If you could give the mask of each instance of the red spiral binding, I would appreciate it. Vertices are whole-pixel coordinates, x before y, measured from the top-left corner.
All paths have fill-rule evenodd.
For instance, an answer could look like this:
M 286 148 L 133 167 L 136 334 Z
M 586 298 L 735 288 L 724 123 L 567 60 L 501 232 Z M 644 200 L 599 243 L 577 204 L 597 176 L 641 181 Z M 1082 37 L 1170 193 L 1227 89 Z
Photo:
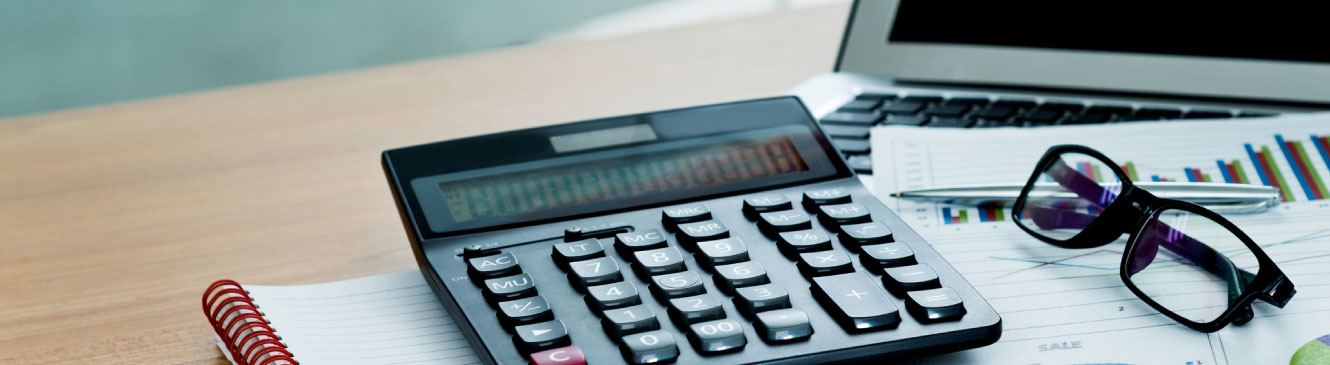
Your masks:
M 234 280 L 219 280 L 210 285 L 202 297 L 202 308 L 218 337 L 223 341 L 232 360 L 239 364 L 248 365 L 295 365 L 299 364 L 273 329 L 245 290 Z

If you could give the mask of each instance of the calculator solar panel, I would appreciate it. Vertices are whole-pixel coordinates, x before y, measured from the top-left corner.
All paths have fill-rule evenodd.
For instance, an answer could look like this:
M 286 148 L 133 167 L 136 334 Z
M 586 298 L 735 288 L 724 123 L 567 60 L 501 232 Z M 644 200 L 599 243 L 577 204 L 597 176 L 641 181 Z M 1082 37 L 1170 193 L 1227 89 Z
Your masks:
M 998 340 L 1001 318 L 940 255 L 867 191 L 847 167 L 796 97 L 781 97 L 617 117 L 440 142 L 383 152 L 383 162 L 419 265 L 435 293 L 484 362 L 501 364 L 796 363 L 899 358 L 979 347 Z

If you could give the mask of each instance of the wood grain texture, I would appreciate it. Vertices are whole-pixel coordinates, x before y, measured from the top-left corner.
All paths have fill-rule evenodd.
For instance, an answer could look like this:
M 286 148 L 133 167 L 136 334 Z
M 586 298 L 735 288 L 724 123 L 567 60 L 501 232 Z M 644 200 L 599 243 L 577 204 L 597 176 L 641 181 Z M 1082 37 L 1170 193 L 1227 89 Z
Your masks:
M 542 44 L 427 61 L 0 121 L 0 364 L 56 363 L 225 364 L 200 310 L 200 293 L 213 279 L 230 278 L 249 284 L 302 284 L 416 268 L 378 161 L 380 151 L 421 143 L 534 126 L 652 110 L 779 95 L 807 77 L 831 70 L 849 6 L 836 5 L 677 28 L 601 41 Z

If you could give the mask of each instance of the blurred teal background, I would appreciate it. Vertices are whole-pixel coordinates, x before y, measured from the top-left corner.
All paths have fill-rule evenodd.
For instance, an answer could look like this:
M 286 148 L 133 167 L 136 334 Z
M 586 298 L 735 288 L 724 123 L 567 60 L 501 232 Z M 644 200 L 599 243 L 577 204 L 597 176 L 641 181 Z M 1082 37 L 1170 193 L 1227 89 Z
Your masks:
M 532 42 L 597 16 L 645 4 L 655 0 L 601 0 L 551 1 L 534 0 L 438 1 L 412 0 L 368 1 L 344 0 L 145 0 L 90 1 L 55 0 L 0 0 L 0 117 L 4 117 L 134 99 L 427 58 Z

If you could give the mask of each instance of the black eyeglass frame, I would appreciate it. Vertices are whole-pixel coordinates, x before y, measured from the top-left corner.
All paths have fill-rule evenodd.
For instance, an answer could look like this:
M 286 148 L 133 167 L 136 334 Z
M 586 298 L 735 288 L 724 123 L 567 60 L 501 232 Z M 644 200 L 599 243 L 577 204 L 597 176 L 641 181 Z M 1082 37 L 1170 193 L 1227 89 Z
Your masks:
M 1115 241 L 1124 233 L 1130 233 L 1121 261 L 1119 274 L 1122 281 L 1135 295 L 1166 316 L 1192 329 L 1203 332 L 1215 332 L 1231 323 L 1242 326 L 1253 318 L 1251 304 L 1258 299 L 1281 308 L 1291 299 L 1295 292 L 1293 284 L 1260 247 L 1233 223 L 1213 211 L 1189 202 L 1160 198 L 1143 189 L 1137 188 L 1122 168 L 1100 152 L 1088 147 L 1079 145 L 1057 145 L 1048 149 L 1038 163 L 1012 207 L 1011 215 L 1019 228 L 1040 240 L 1058 247 L 1078 249 L 1099 247 Z M 1139 240 L 1153 221 L 1158 220 L 1160 212 L 1178 210 L 1198 215 L 1218 223 L 1242 241 L 1253 254 L 1259 265 L 1254 278 L 1220 316 L 1209 322 L 1197 322 L 1175 313 L 1149 297 L 1131 281 L 1129 276 L 1131 259 L 1140 246 Z M 1092 157 L 1107 165 L 1118 179 L 1122 187 L 1116 198 L 1111 202 L 1080 232 L 1072 237 L 1060 240 L 1040 234 L 1022 223 L 1029 194 L 1044 172 L 1067 153 L 1078 153 Z

